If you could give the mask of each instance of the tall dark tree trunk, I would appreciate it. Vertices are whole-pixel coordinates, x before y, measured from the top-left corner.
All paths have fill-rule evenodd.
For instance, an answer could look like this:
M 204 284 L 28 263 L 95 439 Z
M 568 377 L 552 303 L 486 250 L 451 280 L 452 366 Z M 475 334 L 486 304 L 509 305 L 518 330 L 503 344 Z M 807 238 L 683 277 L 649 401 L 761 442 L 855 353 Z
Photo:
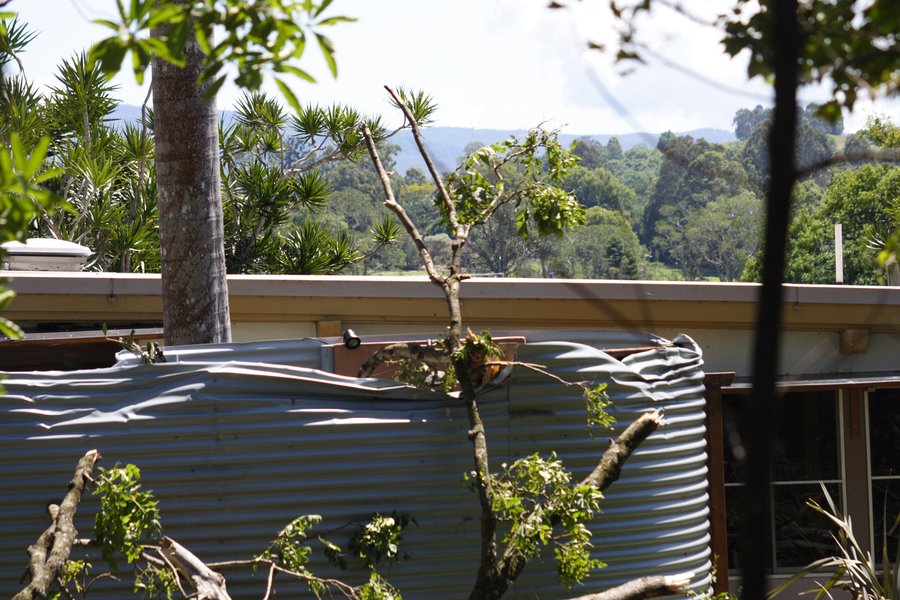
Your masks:
M 203 57 L 197 43 L 193 42 L 186 48 L 187 65 L 180 68 L 159 59 L 154 59 L 152 83 L 158 187 L 164 336 L 166 345 L 231 341 L 231 336 L 223 236 L 223 217 L 220 190 L 217 113 L 214 99 L 205 101 L 202 88 L 197 84 Z
M 743 597 L 749 600 L 762 600 L 765 596 L 765 580 L 770 551 L 770 471 L 774 428 L 768 425 L 775 421 L 778 405 L 776 382 L 779 359 L 782 297 L 787 237 L 792 189 L 796 180 L 794 157 L 796 134 L 799 39 L 797 0 L 772 0 L 769 5 L 773 12 L 772 19 L 774 46 L 775 105 L 769 143 L 770 182 L 767 197 L 767 213 L 761 295 L 758 304 L 758 315 L 753 364 L 753 388 L 743 412 L 743 434 L 747 450 L 748 464 L 741 529 L 741 556 L 743 567 Z

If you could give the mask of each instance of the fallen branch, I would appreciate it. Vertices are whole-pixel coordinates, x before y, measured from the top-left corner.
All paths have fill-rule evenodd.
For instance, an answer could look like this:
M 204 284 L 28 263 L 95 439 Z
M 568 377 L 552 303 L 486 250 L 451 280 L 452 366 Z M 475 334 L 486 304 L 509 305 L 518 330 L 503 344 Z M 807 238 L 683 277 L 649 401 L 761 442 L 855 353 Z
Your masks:
M 357 377 L 369 377 L 380 366 L 386 362 L 392 361 L 409 360 L 418 361 L 426 364 L 436 370 L 445 369 L 450 363 L 450 357 L 446 351 L 436 346 L 414 342 L 390 344 L 375 353 L 363 363 Z
M 604 453 L 595 469 L 580 483 L 584 485 L 591 484 L 603 491 L 619 478 L 623 466 L 636 448 L 662 424 L 662 417 L 659 411 L 654 410 L 643 414 L 639 417 L 616 439 L 611 441 L 609 447 Z
M 210 569 L 205 563 L 187 549 L 168 537 L 164 537 L 160 542 L 161 550 L 166 559 L 174 565 L 178 572 L 190 581 L 197 593 L 194 597 L 198 600 L 231 600 L 226 590 L 225 579 L 223 575 Z
M 260 558 L 253 559 L 225 561 L 206 564 L 210 569 L 229 570 L 240 568 L 265 566 L 268 570 L 266 591 L 263 600 L 270 598 L 274 595 L 274 577 L 276 573 L 281 573 L 310 584 L 318 584 L 329 589 L 330 597 L 334 597 L 330 590 L 335 590 L 349 600 L 358 600 L 359 596 L 357 588 L 338 579 L 316 577 L 312 573 L 293 571 L 279 565 L 272 560 Z
M 27 572 L 31 579 L 28 585 L 12 598 L 14 600 L 30 600 L 47 596 L 50 588 L 57 579 L 69 557 L 71 550 L 77 539 L 77 531 L 74 526 L 74 517 L 87 482 L 92 480 L 91 475 L 95 464 L 101 454 L 95 449 L 87 452 L 79 461 L 72 479 L 68 485 L 68 491 L 60 504 L 47 506 L 52 523 L 28 549 L 30 560 Z
M 622 468 L 633 452 L 642 442 L 661 425 L 661 414 L 654 410 L 641 415 L 616 439 L 611 441 L 610 446 L 604 453 L 592 473 L 582 481 L 580 485 L 595 485 L 601 492 L 619 478 Z M 498 565 L 495 584 L 503 591 L 516 580 L 528 563 L 528 557 L 519 550 L 526 545 L 515 539 L 523 537 L 520 532 L 510 533 L 511 538 Z M 535 510 L 539 509 L 547 513 L 554 513 L 559 507 L 555 504 L 551 504 L 535 506 Z M 642 581 L 640 579 L 629 582 L 626 586 Z M 559 522 L 557 516 L 554 520 L 554 526 Z M 656 580 L 661 578 L 643 578 Z M 610 600 L 616 597 L 610 595 Z
M 695 573 L 689 572 L 668 576 L 655 576 L 639 578 L 602 592 L 578 597 L 574 600 L 637 600 L 675 594 L 684 594 L 689 583 Z

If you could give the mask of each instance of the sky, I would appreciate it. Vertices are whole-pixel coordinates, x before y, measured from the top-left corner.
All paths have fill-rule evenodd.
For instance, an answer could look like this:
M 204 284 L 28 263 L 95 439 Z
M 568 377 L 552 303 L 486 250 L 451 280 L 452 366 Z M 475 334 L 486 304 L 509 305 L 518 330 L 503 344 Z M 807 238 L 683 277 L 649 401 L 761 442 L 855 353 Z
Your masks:
M 615 39 L 605 0 L 572 1 L 566 10 L 549 10 L 546 0 L 335 0 L 327 14 L 356 17 L 359 21 L 324 29 L 335 44 L 339 75 L 333 80 L 313 43 L 299 64 L 318 78 L 316 85 L 298 81 L 292 86 L 300 101 L 328 105 L 337 102 L 353 106 L 367 114 L 382 114 L 392 123 L 384 84 L 424 90 L 438 102 L 435 125 L 476 128 L 523 129 L 540 124 L 574 134 L 621 134 L 635 132 L 688 131 L 704 127 L 732 130 L 732 119 L 737 109 L 771 104 L 771 88 L 759 79 L 747 81 L 745 57 L 729 58 L 723 53 L 718 29 L 697 24 L 662 6 L 640 24 L 641 38 L 653 52 L 646 65 L 615 64 L 610 53 L 587 49 L 588 40 L 614 49 Z M 8 6 L 39 35 L 22 56 L 27 76 L 40 86 L 53 85 L 57 64 L 107 34 L 90 20 L 114 16 L 115 0 L 15 0 Z M 852 115 L 845 115 L 845 131 L 855 131 L 864 125 L 867 116 L 878 113 L 900 119 L 900 100 L 862 101 Z M 120 87 L 117 96 L 127 104 L 141 105 L 147 88 L 138 88 L 131 73 L 122 73 L 114 80 Z M 729 4 L 729 0 L 702 0 L 692 3 L 708 21 Z M 230 108 L 241 92 L 227 87 L 219 94 L 218 108 Z M 802 103 L 823 99 L 821 90 L 805 90 Z

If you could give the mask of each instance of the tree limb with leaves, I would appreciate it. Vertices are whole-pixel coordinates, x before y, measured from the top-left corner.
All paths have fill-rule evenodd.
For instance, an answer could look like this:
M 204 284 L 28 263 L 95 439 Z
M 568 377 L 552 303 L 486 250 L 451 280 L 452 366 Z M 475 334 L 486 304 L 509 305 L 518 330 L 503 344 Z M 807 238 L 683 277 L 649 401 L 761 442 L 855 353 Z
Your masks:
M 584 207 L 560 185 L 577 159 L 558 143 L 555 132 L 534 129 L 523 140 L 513 139 L 480 149 L 468 156 L 457 170 L 445 176 L 437 170 L 427 151 L 420 126 L 430 118 L 431 108 L 425 97 L 385 86 L 391 101 L 404 115 L 404 125 L 409 127 L 436 189 L 435 201 L 451 241 L 451 257 L 446 265 L 438 267 L 418 227 L 394 193 L 391 180 L 382 163 L 372 131 L 364 124 L 361 133 L 384 190 L 384 206 L 394 214 L 415 244 L 430 281 L 441 289 L 448 307 L 449 325 L 447 336 L 431 347 L 418 344 L 392 344 L 376 353 L 365 362 L 359 376 L 368 376 L 382 363 L 399 357 L 425 363 L 443 387 L 457 386 L 468 417 L 468 437 L 472 445 L 473 469 L 467 476 L 481 507 L 479 566 L 469 598 L 475 600 L 501 598 L 543 546 L 554 545 L 561 582 L 568 586 L 577 584 L 603 563 L 590 557 L 590 532 L 585 524 L 600 510 L 603 489 L 615 480 L 631 452 L 662 423 L 658 413 L 647 413 L 625 430 L 603 455 L 592 473 L 577 484 L 555 455 L 545 458 L 536 455 L 517 460 L 497 474 L 491 471 L 486 430 L 478 407 L 478 392 L 490 382 L 490 366 L 516 364 L 500 360 L 501 353 L 488 332 L 463 335 L 463 318 L 460 302 L 460 286 L 468 278 L 460 260 L 473 230 L 490 220 L 501 207 L 510 206 L 515 211 L 518 235 L 560 235 L 584 221 Z M 608 403 L 602 385 L 594 387 L 585 382 L 578 382 L 586 398 L 589 425 L 609 425 L 613 420 L 604 410 Z M 523 174 L 511 183 L 504 173 L 514 167 Z M 545 373 L 541 366 L 527 365 Z
M 180 597 L 202 600 L 230 600 L 223 571 L 266 568 L 267 574 L 263 599 L 267 600 L 276 593 L 276 575 L 305 583 L 316 597 L 342 597 L 350 600 L 398 600 L 400 594 L 378 574 L 376 567 L 382 559 L 395 560 L 402 531 L 410 519 L 405 515 L 384 516 L 376 514 L 352 536 L 346 551 L 311 530 L 322 521 L 319 515 L 303 515 L 288 523 L 260 554 L 248 559 L 208 564 L 185 546 L 163 534 L 158 503 L 151 491 L 142 490 L 140 470 L 134 465 L 104 469 L 95 478 L 94 467 L 101 457 L 97 450 L 90 450 L 80 459 L 63 501 L 49 506 L 51 524 L 28 549 L 30 559 L 26 574 L 29 581 L 13 600 L 29 600 L 50 597 L 54 591 L 73 598 L 73 591 L 86 594 L 89 587 L 110 574 L 123 574 L 119 561 L 123 560 L 133 568 L 135 591 L 142 590 L 150 597 Z M 319 542 L 327 560 L 337 568 L 347 568 L 349 559 L 360 559 L 370 576 L 365 584 L 355 586 L 333 577 L 319 577 L 309 570 L 312 540 Z M 99 498 L 91 538 L 80 539 L 74 525 L 74 515 L 90 487 Z M 97 547 L 110 571 L 95 575 L 87 560 L 70 558 L 75 546 Z

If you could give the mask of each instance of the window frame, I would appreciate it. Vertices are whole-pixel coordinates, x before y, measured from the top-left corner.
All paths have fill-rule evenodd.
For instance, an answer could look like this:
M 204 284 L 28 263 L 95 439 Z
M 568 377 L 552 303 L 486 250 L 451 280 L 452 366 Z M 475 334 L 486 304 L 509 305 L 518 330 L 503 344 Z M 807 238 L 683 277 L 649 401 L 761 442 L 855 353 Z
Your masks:
M 842 506 L 852 517 L 857 529 L 868 532 L 860 542 L 870 549 L 874 542 L 870 471 L 870 436 L 868 418 L 869 392 L 885 388 L 900 389 L 900 372 L 869 373 L 843 377 L 808 379 L 783 379 L 778 386 L 780 392 L 823 391 L 836 391 L 839 408 L 839 441 Z M 722 402 L 722 396 L 749 392 L 752 386 L 746 381 L 734 382 L 734 372 L 708 372 L 705 379 L 707 410 L 708 469 L 711 551 L 717 579 L 714 585 L 714 593 L 729 591 L 729 573 L 725 509 L 724 448 Z M 849 464 L 857 465 L 861 455 L 865 460 L 860 469 L 848 469 Z M 772 577 L 787 577 L 784 573 L 773 572 Z

